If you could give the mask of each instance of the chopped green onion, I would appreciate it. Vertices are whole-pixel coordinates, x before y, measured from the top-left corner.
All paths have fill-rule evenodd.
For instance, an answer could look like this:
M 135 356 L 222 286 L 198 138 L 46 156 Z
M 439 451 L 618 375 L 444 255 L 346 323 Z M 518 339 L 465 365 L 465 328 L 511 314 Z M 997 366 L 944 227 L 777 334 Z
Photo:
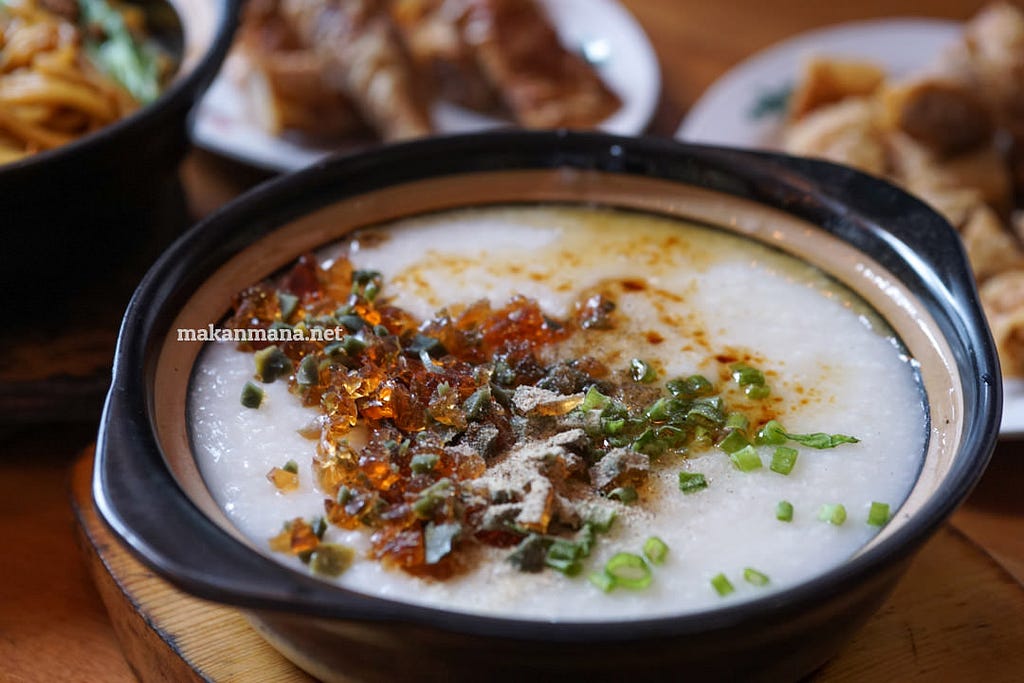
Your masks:
M 705 476 L 701 473 L 693 473 L 684 471 L 679 473 L 679 489 L 685 494 L 691 494 L 703 489 L 707 488 L 708 484 Z
M 734 381 L 741 386 L 745 387 L 751 385 L 765 385 L 765 377 L 761 371 L 746 364 L 747 363 L 737 362 L 729 366 Z
M 719 573 L 711 579 L 711 583 L 718 595 L 724 597 L 734 592 L 735 588 L 725 575 L 723 573 Z
M 653 422 L 665 422 L 669 417 L 670 399 L 662 397 L 658 399 L 646 409 L 644 416 L 649 420 Z
M 756 436 L 756 443 L 759 445 L 783 445 L 787 440 L 787 435 L 783 426 L 777 420 L 770 420 L 761 427 Z
M 872 502 L 866 523 L 873 526 L 882 527 L 889 521 L 890 515 L 890 506 L 886 503 Z
M 599 410 L 605 408 L 611 402 L 611 398 L 601 393 L 596 386 L 591 386 L 588 390 L 579 408 L 583 413 L 592 410 Z
M 602 418 L 601 423 L 603 433 L 607 435 L 616 435 L 620 433 L 625 426 L 626 422 L 625 418 L 613 419 L 606 419 Z
M 798 458 L 798 450 L 784 446 L 780 446 L 775 448 L 771 461 L 770 469 L 780 474 L 786 475 L 790 474 Z
M 756 586 L 766 586 L 769 582 L 769 577 L 766 575 L 752 568 L 744 568 L 744 579 L 749 583 Z
M 625 504 L 630 504 L 634 502 L 639 498 L 635 488 L 627 486 L 628 487 L 617 487 L 607 494 L 609 498 L 616 499 Z
M 823 504 L 819 510 L 818 519 L 829 523 L 838 526 L 843 524 L 848 516 L 845 507 L 841 504 Z
M 310 568 L 313 573 L 329 577 L 337 577 L 350 567 L 355 558 L 356 553 L 352 548 L 343 545 L 330 543 L 320 543 L 312 552 L 309 561 Z
M 615 586 L 615 579 L 611 575 L 604 571 L 594 572 L 588 575 L 588 580 L 599 589 L 606 593 L 610 592 Z
M 793 518 L 794 509 L 792 504 L 789 501 L 783 500 L 777 503 L 776 510 L 776 519 L 785 522 L 791 522 Z
M 439 455 L 431 453 L 422 453 L 413 456 L 410 462 L 410 468 L 413 473 L 420 474 L 428 473 L 434 470 L 439 460 Z
M 259 408 L 262 403 L 265 396 L 264 390 L 251 381 L 247 381 L 242 390 L 240 399 L 241 403 L 244 407 L 254 409 Z
M 297 474 L 299 469 L 297 462 L 292 459 L 287 461 L 283 467 L 281 468 L 282 470 L 293 474 Z
M 744 387 L 744 392 L 747 397 L 754 400 L 762 400 L 766 398 L 770 395 L 771 391 L 769 386 L 764 384 L 752 384 Z
M 842 444 L 853 443 L 858 443 L 860 440 L 855 437 L 839 434 L 814 433 L 808 434 L 797 434 L 787 433 L 788 438 L 809 447 L 817 449 L 830 449 Z
M 783 445 L 788 439 L 809 447 L 819 449 L 830 449 L 842 444 L 853 443 L 858 443 L 859 439 L 855 437 L 839 434 L 814 433 L 804 434 L 788 433 L 782 425 L 776 420 L 770 420 L 758 431 L 756 442 L 760 445 Z
M 694 398 L 709 395 L 714 392 L 714 386 L 708 379 L 701 375 L 693 375 L 684 379 L 676 379 L 666 382 L 666 389 L 676 397 L 689 398 Z
M 762 462 L 759 455 L 753 446 L 749 445 L 737 451 L 728 455 L 738 469 L 745 472 L 749 472 L 762 467 Z
M 556 539 L 551 543 L 544 560 L 545 565 L 570 576 L 578 574 L 582 569 L 582 564 L 578 559 L 585 554 L 583 544 L 561 539 Z
M 718 448 L 728 454 L 731 454 L 751 445 L 747 438 L 741 431 L 733 430 L 717 444 Z
M 652 536 L 645 541 L 643 548 L 644 556 L 652 563 L 658 565 L 662 564 L 665 560 L 669 549 L 666 543 L 656 536 Z
M 746 432 L 749 427 L 749 419 L 744 414 L 736 412 L 727 414 L 725 425 L 726 429 L 731 429 Z
M 607 574 L 613 578 L 615 586 L 619 586 L 630 589 L 644 589 L 651 583 L 652 575 L 650 567 L 642 557 L 631 553 L 619 552 L 609 559 L 604 569 Z
M 651 365 L 642 359 L 634 358 L 630 362 L 630 370 L 632 379 L 637 382 L 644 383 L 651 383 L 657 379 L 657 373 Z

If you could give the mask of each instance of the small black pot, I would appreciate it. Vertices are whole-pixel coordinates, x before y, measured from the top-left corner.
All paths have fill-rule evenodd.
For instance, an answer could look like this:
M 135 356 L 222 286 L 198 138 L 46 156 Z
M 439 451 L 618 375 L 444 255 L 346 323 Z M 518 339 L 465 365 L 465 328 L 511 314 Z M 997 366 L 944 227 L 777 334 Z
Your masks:
M 4 204 L 0 217 L 0 281 L 15 301 L 28 297 L 43 306 L 52 297 L 63 297 L 65 288 L 77 289 L 83 279 L 103 274 L 134 253 L 151 235 L 154 226 L 168 222 L 162 213 L 175 209 L 183 217 L 177 167 L 187 148 L 186 119 L 194 103 L 216 75 L 230 45 L 239 4 L 237 0 L 167 0 L 179 18 L 181 35 L 168 36 L 169 42 L 181 45 L 182 60 L 179 71 L 161 97 L 125 118 L 70 143 L 0 167 L 0 195 Z
M 794 680 L 821 665 L 882 603 L 916 551 L 963 500 L 983 472 L 997 439 L 1002 397 L 998 362 L 963 251 L 952 228 L 922 203 L 887 183 L 836 165 L 767 154 L 684 145 L 664 140 L 618 138 L 605 135 L 519 132 L 427 140 L 335 159 L 260 187 L 193 229 L 164 255 L 138 289 L 126 315 L 97 448 L 94 494 L 102 516 L 142 561 L 171 582 L 196 596 L 244 608 L 259 631 L 290 658 L 320 677 L 389 680 L 573 679 L 634 680 L 646 679 Z M 524 621 L 458 613 L 360 595 L 285 568 L 238 539 L 206 490 L 190 450 L 184 406 L 190 371 L 198 351 L 173 342 L 172 327 L 202 327 L 223 317 L 232 292 L 281 268 L 300 254 L 363 224 L 440 208 L 510 201 L 570 201 L 636 208 L 673 215 L 691 215 L 694 198 L 709 198 L 721 226 L 742 225 L 747 217 L 771 213 L 801 226 L 785 244 L 860 293 L 885 316 L 919 361 L 932 424 L 925 469 L 897 516 L 875 540 L 850 560 L 809 581 L 759 599 L 693 614 L 637 621 L 585 623 Z M 835 248 L 812 249 L 800 245 L 814 236 Z M 736 221 L 722 220 L 721 210 L 735 211 Z M 866 264 L 877 277 L 860 277 Z

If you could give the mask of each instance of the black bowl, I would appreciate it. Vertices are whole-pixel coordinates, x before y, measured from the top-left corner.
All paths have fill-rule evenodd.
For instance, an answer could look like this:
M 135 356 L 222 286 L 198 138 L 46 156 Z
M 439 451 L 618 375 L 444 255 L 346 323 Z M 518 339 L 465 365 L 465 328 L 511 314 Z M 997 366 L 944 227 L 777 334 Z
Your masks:
M 186 119 L 196 100 L 216 75 L 230 45 L 239 5 L 238 0 L 165 0 L 177 14 L 179 27 L 166 28 L 165 42 L 180 50 L 182 61 L 174 78 L 159 98 L 125 118 L 70 143 L 0 167 L 0 194 L 4 202 L 0 233 L 4 246 L 0 253 L 0 279 L 16 301 L 28 296 L 40 303 L 80 284 L 82 278 L 103 273 L 131 256 L 150 235 L 154 224 L 164 221 L 168 203 L 182 201 L 176 169 L 187 148 Z
M 121 332 L 113 381 L 99 435 L 93 493 L 102 516 L 140 559 L 160 575 L 194 595 L 242 608 L 275 646 L 306 669 L 324 678 L 382 679 L 580 678 L 637 679 L 649 676 L 708 679 L 795 679 L 820 666 L 885 599 L 914 553 L 963 500 L 982 473 L 996 441 L 1002 400 L 997 360 L 963 251 L 952 229 L 925 205 L 889 184 L 837 165 L 766 154 L 593 134 L 507 133 L 436 139 L 380 149 L 358 156 L 334 159 L 260 187 L 186 234 L 154 267 L 134 295 Z M 830 260 L 829 252 L 789 240 L 789 248 L 852 286 L 884 315 L 920 362 L 932 424 L 925 469 L 899 514 L 874 541 L 847 562 L 801 584 L 752 601 L 669 618 L 607 623 L 536 622 L 459 613 L 359 595 L 285 568 L 238 539 L 205 488 L 190 451 L 185 418 L 185 389 L 198 350 L 173 341 L 173 329 L 216 323 L 226 311 L 230 291 L 278 270 L 298 255 L 357 226 L 430 209 L 508 201 L 577 201 L 688 216 L 695 197 L 718 207 L 736 205 L 737 216 L 769 213 L 798 225 L 801 238 L 826 240 L 845 256 Z

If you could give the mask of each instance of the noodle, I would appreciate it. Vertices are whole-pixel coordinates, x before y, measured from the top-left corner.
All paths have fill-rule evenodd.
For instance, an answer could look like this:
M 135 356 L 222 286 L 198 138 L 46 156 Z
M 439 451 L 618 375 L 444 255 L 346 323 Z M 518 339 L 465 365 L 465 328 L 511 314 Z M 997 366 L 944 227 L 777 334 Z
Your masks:
M 57 147 L 118 120 L 138 108 L 139 104 L 123 86 L 96 66 L 91 58 L 79 27 L 70 19 L 47 9 L 39 0 L 0 0 L 0 164 L 11 162 L 30 154 Z M 138 18 L 126 13 L 132 24 L 138 24 Z

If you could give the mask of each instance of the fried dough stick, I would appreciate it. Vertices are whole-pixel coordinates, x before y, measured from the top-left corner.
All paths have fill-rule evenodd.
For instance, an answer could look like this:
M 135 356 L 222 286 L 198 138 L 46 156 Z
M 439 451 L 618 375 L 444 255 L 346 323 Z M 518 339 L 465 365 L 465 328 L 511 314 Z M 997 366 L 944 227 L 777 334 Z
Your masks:
M 380 0 L 281 0 L 281 10 L 304 44 L 311 46 L 328 67 L 327 76 L 330 84 L 346 94 L 356 106 L 364 120 L 371 122 L 386 141 L 427 135 L 432 131 L 425 101 L 421 95 L 410 61 Z
M 396 0 L 393 11 L 416 60 L 439 77 L 441 92 L 447 97 L 476 108 L 484 108 L 497 98 L 520 124 L 530 128 L 571 127 L 592 127 L 616 111 L 621 105 L 619 98 L 607 88 L 595 71 L 578 55 L 565 49 L 548 19 L 533 0 Z M 486 96 L 488 90 L 498 98 Z

